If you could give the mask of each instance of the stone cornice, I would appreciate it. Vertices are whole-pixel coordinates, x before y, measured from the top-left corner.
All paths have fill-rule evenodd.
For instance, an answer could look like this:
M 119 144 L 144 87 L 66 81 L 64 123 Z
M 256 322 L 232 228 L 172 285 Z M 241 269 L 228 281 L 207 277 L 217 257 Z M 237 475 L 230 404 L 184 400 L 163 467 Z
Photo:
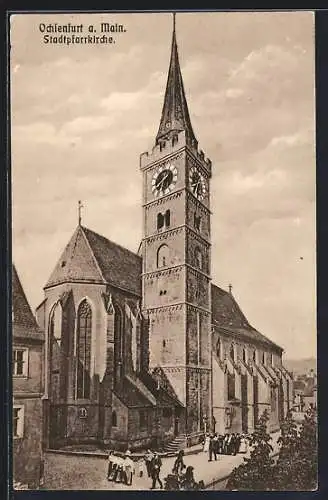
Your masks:
M 187 235 L 191 235 L 202 244 L 204 244 L 207 248 L 211 248 L 211 243 L 207 240 L 200 234 L 187 224 L 182 224 L 182 225 L 167 229 L 167 230 L 152 234 L 143 238 L 142 242 L 152 243 L 157 240 L 160 241 L 168 238 L 177 234 L 181 233 L 184 228 Z
M 175 192 L 165 195 L 150 201 L 141 206 L 145 207 L 147 211 L 150 208 L 162 205 L 168 201 L 170 201 L 178 198 L 182 196 L 182 192 L 183 192 L 185 188 L 180 188 L 180 189 L 175 191 Z
M 189 272 L 190 270 L 194 276 L 202 275 L 205 278 L 209 281 L 211 281 L 211 276 L 187 263 L 184 263 L 173 266 L 158 269 L 153 271 L 149 271 L 144 273 L 142 273 L 142 277 L 148 279 L 148 275 L 152 278 L 157 277 L 161 275 L 168 275 L 172 273 L 176 269 L 177 269 L 179 273 L 184 268 L 188 268 Z

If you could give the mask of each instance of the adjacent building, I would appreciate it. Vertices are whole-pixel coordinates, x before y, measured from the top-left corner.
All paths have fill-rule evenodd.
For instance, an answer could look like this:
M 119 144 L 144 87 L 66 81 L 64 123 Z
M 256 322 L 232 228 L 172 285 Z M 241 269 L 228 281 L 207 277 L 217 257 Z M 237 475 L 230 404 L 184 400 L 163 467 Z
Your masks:
M 211 212 L 210 203 L 212 164 L 199 147 L 191 122 L 184 89 L 174 26 L 168 75 L 161 118 L 153 149 L 140 156 L 140 168 L 143 179 L 143 236 L 138 255 L 79 224 L 63 252 L 44 289 L 45 298 L 36 311 L 39 322 L 46 335 L 45 358 L 45 397 L 47 404 L 45 423 L 48 445 L 54 447 L 70 443 L 95 442 L 120 448 L 135 448 L 156 444 L 161 445 L 177 436 L 185 437 L 189 444 L 197 442 L 206 430 L 215 429 L 220 432 L 251 432 L 264 408 L 270 412 L 270 430 L 275 430 L 292 402 L 292 378 L 282 365 L 282 349 L 252 327 L 241 311 L 232 294 L 214 285 L 211 276 Z
M 42 442 L 42 430 L 43 426 L 42 413 L 43 373 L 43 357 L 44 335 L 38 326 L 30 307 L 18 276 L 15 266 L 12 266 L 12 342 L 13 398 L 12 424 L 13 442 L 13 479 L 15 488 L 38 488 L 43 475 Z

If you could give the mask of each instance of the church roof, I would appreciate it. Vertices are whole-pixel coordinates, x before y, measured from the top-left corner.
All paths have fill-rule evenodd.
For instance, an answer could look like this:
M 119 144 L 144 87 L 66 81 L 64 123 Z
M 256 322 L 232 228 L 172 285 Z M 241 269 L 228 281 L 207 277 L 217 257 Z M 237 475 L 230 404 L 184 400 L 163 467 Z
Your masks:
M 75 231 L 71 239 L 64 250 L 58 262 L 45 287 L 46 288 L 62 283 L 70 282 L 107 283 L 119 287 L 138 295 L 141 295 L 141 257 L 127 249 L 115 243 L 87 228 L 79 225 Z
M 212 306 L 212 320 L 213 326 L 224 330 L 229 334 L 236 335 L 245 340 L 245 341 L 259 343 L 267 347 L 272 348 L 281 352 L 283 349 L 251 326 L 231 293 L 224 290 L 213 284 L 211 288 Z
M 185 131 L 187 139 L 192 143 L 196 141 L 190 119 L 180 66 L 177 45 L 175 27 L 175 14 L 174 16 L 174 20 L 171 49 L 171 55 L 165 95 L 160 124 L 156 139 L 156 143 L 158 144 L 161 138 L 164 138 L 174 131 Z
M 17 337 L 27 339 L 36 339 L 43 340 L 43 334 L 36 321 L 26 297 L 15 266 L 12 264 L 12 312 L 13 338 Z

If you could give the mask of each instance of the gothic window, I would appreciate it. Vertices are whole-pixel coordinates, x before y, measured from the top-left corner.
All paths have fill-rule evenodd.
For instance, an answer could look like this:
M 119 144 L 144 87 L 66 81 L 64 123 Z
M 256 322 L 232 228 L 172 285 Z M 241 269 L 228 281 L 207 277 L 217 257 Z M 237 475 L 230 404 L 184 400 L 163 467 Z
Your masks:
M 221 358 L 221 341 L 219 338 L 216 345 L 216 354 L 218 358 Z
M 77 348 L 76 352 L 77 360 L 77 370 L 76 393 L 77 399 L 88 399 L 90 396 L 90 378 L 91 356 L 91 343 L 92 321 L 92 313 L 91 308 L 86 299 L 82 301 L 79 306 L 77 314 Z
M 62 335 L 62 311 L 61 304 L 57 303 L 52 310 L 50 320 L 50 327 L 51 341 L 56 341 L 59 347 L 61 345 Z
M 196 247 L 194 252 L 195 256 L 195 265 L 198 269 L 202 269 L 202 255 L 201 251 L 199 247 Z
M 121 309 L 116 305 L 115 307 L 114 330 L 114 354 L 115 376 L 114 374 L 115 380 L 115 384 L 120 377 L 122 373 L 122 364 L 124 351 L 123 328 L 123 317 Z
M 164 216 L 165 220 L 165 226 L 168 227 L 170 226 L 170 210 L 169 209 L 167 210 L 166 211 Z
M 264 366 L 265 362 L 265 352 L 262 352 L 262 363 Z
M 253 355 L 253 360 L 255 364 L 256 362 L 256 351 L 254 348 Z
M 157 266 L 158 268 L 165 267 L 169 264 L 169 247 L 165 244 L 164 244 L 160 246 L 157 252 Z
M 244 347 L 242 352 L 243 360 L 245 363 L 246 361 L 246 350 Z
M 197 231 L 200 231 L 201 220 L 201 216 L 197 216 L 195 212 L 194 214 L 194 226 Z
M 158 230 L 162 228 L 163 228 L 164 224 L 164 217 L 162 213 L 158 213 L 157 216 L 157 228 Z
M 228 400 L 231 400 L 235 398 L 235 375 L 233 374 L 228 373 L 227 380 L 228 398 Z
M 234 345 L 233 342 L 230 346 L 230 350 L 229 351 L 231 359 L 234 360 L 235 356 L 233 355 L 235 354 L 234 351 Z
M 117 415 L 115 411 L 112 411 L 112 427 L 117 427 Z
M 274 354 L 270 353 L 270 364 L 272 367 L 273 363 L 273 355 Z

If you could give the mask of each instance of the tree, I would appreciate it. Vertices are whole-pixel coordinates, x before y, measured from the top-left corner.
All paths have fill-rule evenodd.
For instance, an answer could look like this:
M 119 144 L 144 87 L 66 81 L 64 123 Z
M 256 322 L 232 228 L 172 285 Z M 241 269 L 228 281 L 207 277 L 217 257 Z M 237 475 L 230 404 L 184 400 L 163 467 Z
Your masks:
M 273 449 L 270 443 L 271 437 L 267 431 L 267 423 L 269 419 L 268 411 L 266 409 L 259 419 L 258 423 L 249 441 L 252 450 L 249 458 L 244 458 L 244 462 L 232 471 L 226 486 L 226 490 L 247 490 L 264 491 L 273 489 L 272 478 L 272 471 L 273 461 L 271 457 L 271 453 Z
M 318 471 L 318 458 L 317 435 L 317 411 L 311 407 L 306 413 L 301 429 L 299 440 L 300 440 L 298 461 L 294 464 L 297 466 L 298 482 L 298 489 L 303 490 L 314 490 L 317 488 L 318 478 L 317 479 Z
M 295 460 L 297 459 L 299 451 L 300 441 L 296 423 L 292 417 L 292 413 L 289 411 L 286 416 L 285 420 L 281 426 L 281 435 L 276 442 L 280 445 L 280 450 L 277 462 L 272 472 L 274 479 L 275 489 L 280 490 L 295 490 L 297 483 L 297 477 L 298 473 L 295 464 Z
M 284 491 L 289 490 L 296 491 L 305 490 L 314 490 L 317 486 L 317 472 L 318 468 L 317 445 L 317 417 L 315 409 L 309 409 L 305 415 L 300 432 L 298 432 L 296 423 L 294 422 L 290 413 L 288 414 L 281 428 L 281 436 L 278 441 L 281 446 L 278 459 L 272 473 L 274 479 L 275 489 Z

